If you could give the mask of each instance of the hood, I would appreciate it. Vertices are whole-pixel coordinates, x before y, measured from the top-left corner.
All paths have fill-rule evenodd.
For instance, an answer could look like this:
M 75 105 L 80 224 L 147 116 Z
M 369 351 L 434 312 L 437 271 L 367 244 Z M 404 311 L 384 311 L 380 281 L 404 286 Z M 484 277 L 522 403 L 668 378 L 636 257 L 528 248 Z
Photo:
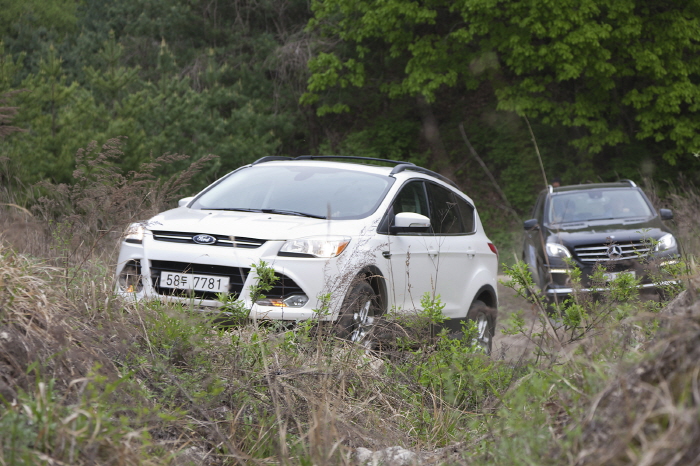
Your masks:
M 357 235 L 367 223 L 367 219 L 355 220 L 328 220 L 289 215 L 272 214 L 253 212 L 211 211 L 192 209 L 185 207 L 180 207 L 162 213 L 154 217 L 147 222 L 147 229 L 156 230 L 236 236 L 262 239 L 267 240 L 284 240 L 308 236 L 331 235 Z
M 630 219 L 622 222 L 617 220 L 613 223 L 609 220 L 600 220 L 547 225 L 547 236 L 556 238 L 556 242 L 567 245 L 574 246 L 589 244 L 597 244 L 614 242 L 618 243 L 635 242 L 651 238 L 658 239 L 669 231 L 662 225 L 659 216 L 650 218 L 638 219 Z

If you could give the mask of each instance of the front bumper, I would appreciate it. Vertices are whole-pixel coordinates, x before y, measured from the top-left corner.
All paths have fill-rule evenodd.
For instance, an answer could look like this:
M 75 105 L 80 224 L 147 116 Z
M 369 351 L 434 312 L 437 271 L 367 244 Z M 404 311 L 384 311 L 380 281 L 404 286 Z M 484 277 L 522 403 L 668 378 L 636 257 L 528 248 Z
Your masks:
M 593 293 L 609 291 L 609 287 L 576 288 L 575 288 L 558 287 L 554 288 L 546 288 L 545 293 L 548 297 L 559 296 L 565 296 L 570 295 L 575 292 Z M 644 283 L 637 286 L 638 289 L 655 289 L 666 286 L 679 285 L 681 280 L 673 280 L 671 281 L 666 281 L 658 283 Z
M 597 293 L 610 291 L 609 282 L 592 280 L 598 266 L 603 268 L 602 275 L 609 276 L 611 280 L 616 276 L 623 273 L 633 273 L 639 282 L 636 288 L 641 289 L 656 289 L 680 284 L 680 280 L 672 273 L 668 272 L 668 268 L 680 264 L 680 257 L 676 255 L 668 255 L 664 256 L 658 256 L 645 261 L 635 260 L 628 260 L 603 263 L 589 264 L 575 263 L 581 271 L 581 280 L 579 286 L 574 286 L 571 279 L 571 270 L 566 263 L 558 263 L 544 269 L 550 278 L 542 290 L 547 297 L 561 297 L 573 294 L 574 292 Z
M 179 244 L 159 242 L 147 236 L 142 244 L 122 243 L 116 271 L 118 294 L 129 300 L 155 300 L 178 303 L 194 309 L 217 311 L 223 304 L 211 293 L 204 296 L 182 296 L 171 294 L 158 283 L 164 264 L 184 264 L 198 269 L 210 274 L 225 273 L 220 271 L 233 269 L 241 272 L 232 274 L 230 287 L 250 312 L 250 319 L 262 319 L 295 321 L 317 318 L 321 320 L 334 320 L 350 280 L 342 280 L 349 272 L 350 261 L 342 255 L 331 259 L 284 257 L 276 255 L 284 241 L 268 241 L 257 249 L 215 247 L 192 244 Z M 301 307 L 270 306 L 253 303 L 250 295 L 253 287 L 258 281 L 254 266 L 262 261 L 308 297 L 308 301 Z M 129 273 L 139 273 L 128 281 L 123 279 Z M 325 301 L 324 296 L 331 296 Z

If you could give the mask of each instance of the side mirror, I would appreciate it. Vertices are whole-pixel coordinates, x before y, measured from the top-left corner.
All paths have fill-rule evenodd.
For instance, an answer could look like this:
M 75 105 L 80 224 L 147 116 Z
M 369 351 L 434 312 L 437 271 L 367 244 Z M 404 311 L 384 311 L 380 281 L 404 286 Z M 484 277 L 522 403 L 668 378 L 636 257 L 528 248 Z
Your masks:
M 661 219 L 664 220 L 672 220 L 673 218 L 673 211 L 670 209 L 660 209 L 659 211 Z
M 427 232 L 431 226 L 429 218 L 420 214 L 409 212 L 403 212 L 395 215 L 394 224 L 392 227 L 392 233 L 412 233 Z
M 191 197 L 186 197 L 179 200 L 178 203 L 178 207 L 180 207 L 187 206 L 194 198 L 194 196 L 189 196 Z
M 539 229 L 538 220 L 535 218 L 531 219 L 529 219 L 525 221 L 524 220 L 523 226 L 525 230 L 528 230 Z

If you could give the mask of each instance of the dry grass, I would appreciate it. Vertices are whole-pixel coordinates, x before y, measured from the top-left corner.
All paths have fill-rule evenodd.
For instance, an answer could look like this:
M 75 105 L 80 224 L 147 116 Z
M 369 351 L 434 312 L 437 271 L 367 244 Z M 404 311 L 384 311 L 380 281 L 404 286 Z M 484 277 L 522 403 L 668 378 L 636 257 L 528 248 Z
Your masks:
M 381 356 L 309 328 L 280 329 L 272 325 L 247 325 L 224 331 L 212 325 L 208 316 L 173 306 L 123 303 L 113 295 L 112 265 L 118 233 L 128 222 L 146 218 L 175 199 L 187 176 L 160 183 L 154 180 L 155 167 L 147 167 L 145 174 L 119 174 L 111 163 L 119 156 L 119 140 L 99 148 L 92 146 L 81 154 L 77 185 L 46 189 L 43 196 L 19 198 L 8 190 L 0 192 L 0 390 L 0 432 L 0 457 L 0 464 L 331 464 L 354 464 L 351 453 L 360 447 L 378 450 L 397 445 L 416 451 L 424 464 L 647 464 L 700 464 L 700 420 L 697 415 L 700 398 L 700 306 L 695 291 L 700 285 L 696 269 L 688 270 L 689 290 L 661 314 L 647 313 L 634 316 L 615 328 L 601 329 L 554 365 L 524 369 L 514 361 L 496 361 L 441 349 L 425 327 L 397 326 L 386 332 L 411 338 L 411 351 L 392 346 Z M 699 199 L 694 189 L 669 197 L 676 214 L 681 241 L 695 249 Z M 449 356 L 449 369 L 463 372 L 456 382 L 437 367 Z

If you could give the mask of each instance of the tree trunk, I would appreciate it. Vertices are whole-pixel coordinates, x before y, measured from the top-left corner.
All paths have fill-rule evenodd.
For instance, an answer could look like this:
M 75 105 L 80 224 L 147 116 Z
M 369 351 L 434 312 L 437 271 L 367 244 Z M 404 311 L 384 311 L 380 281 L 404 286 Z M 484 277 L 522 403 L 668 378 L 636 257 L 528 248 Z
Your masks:
M 450 161 L 440 135 L 439 125 L 437 119 L 434 115 L 431 104 L 421 95 L 416 96 L 417 105 L 422 121 L 422 134 L 430 149 L 431 154 L 430 159 L 430 168 L 439 173 L 448 176 L 451 174 L 450 165 Z

